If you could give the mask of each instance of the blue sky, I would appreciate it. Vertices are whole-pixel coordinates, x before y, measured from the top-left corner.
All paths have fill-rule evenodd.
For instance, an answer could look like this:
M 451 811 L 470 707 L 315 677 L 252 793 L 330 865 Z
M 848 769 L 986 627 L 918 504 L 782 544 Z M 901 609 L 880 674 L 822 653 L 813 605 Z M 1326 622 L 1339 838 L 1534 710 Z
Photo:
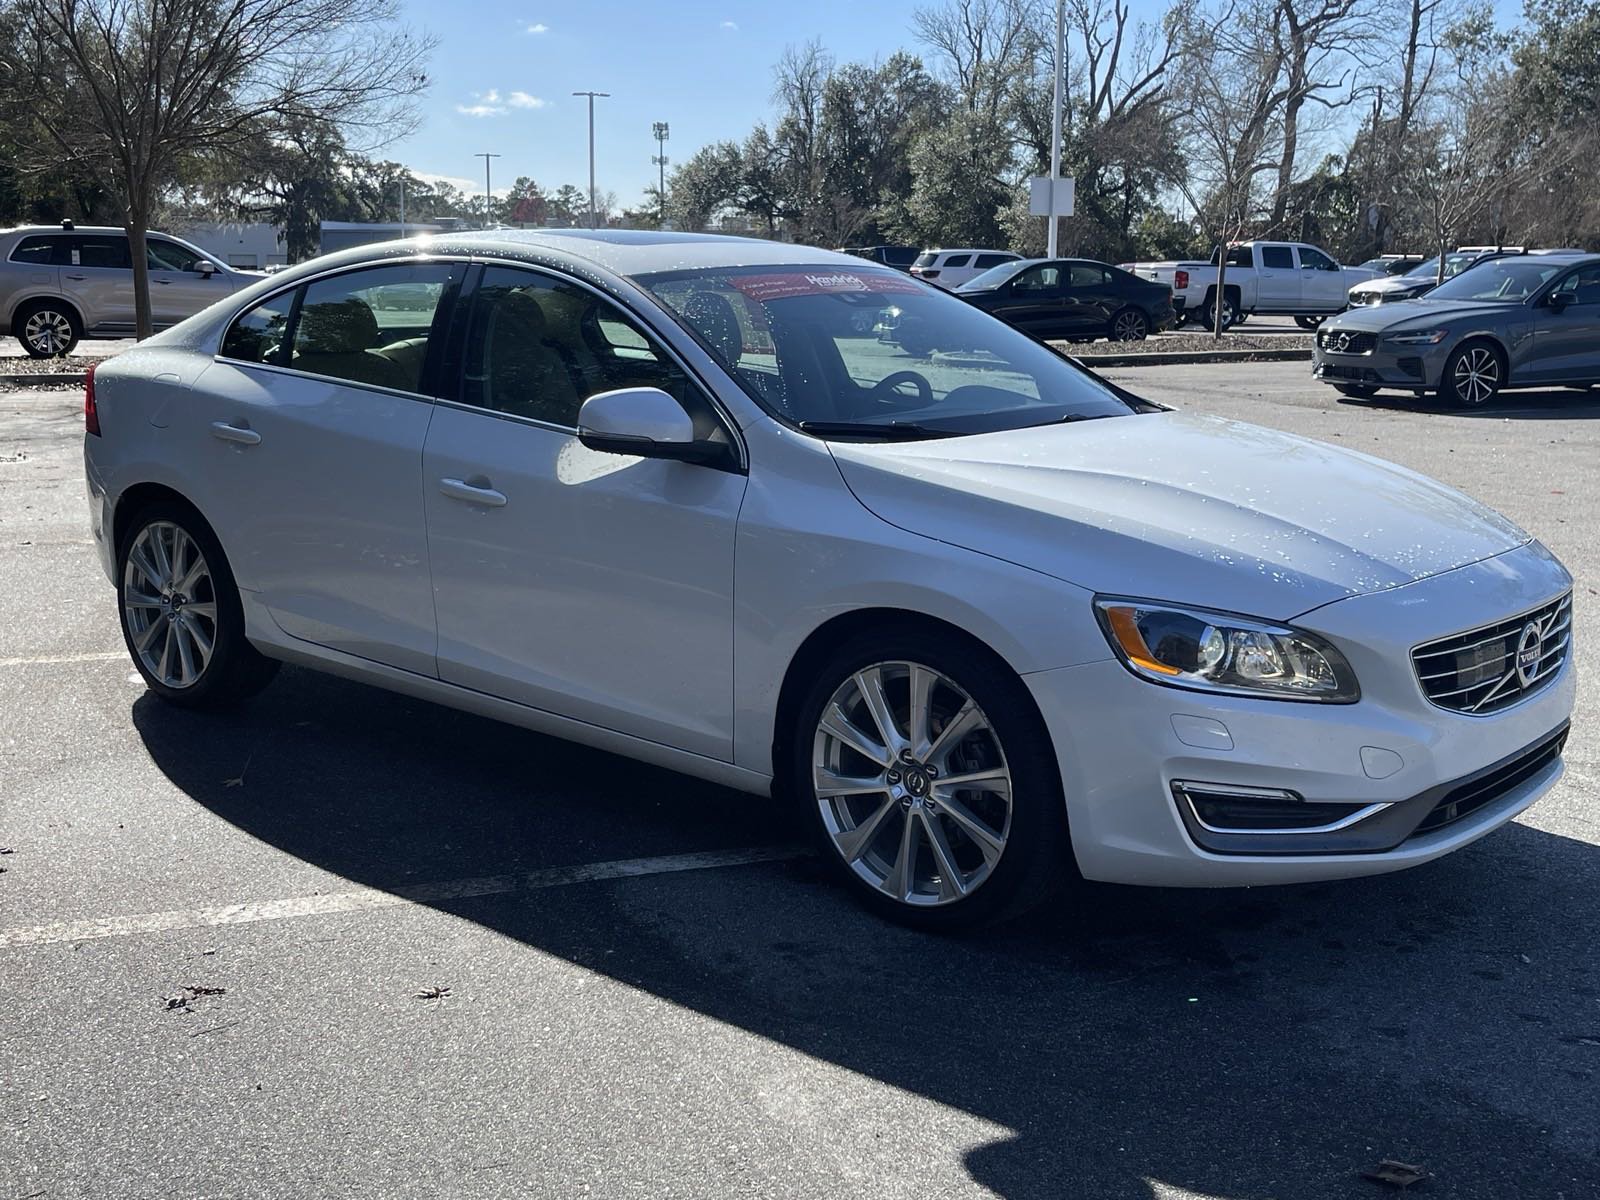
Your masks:
M 654 181 L 652 123 L 665 120 L 672 127 L 667 156 L 679 163 L 707 142 L 744 136 L 755 122 L 771 115 L 772 68 L 787 46 L 818 38 L 839 61 L 881 59 L 901 48 L 920 50 L 911 30 L 912 0 L 565 0 L 457 0 L 454 9 L 437 1 L 405 0 L 409 24 L 439 38 L 419 131 L 379 152 L 422 175 L 445 178 L 476 192 L 483 187 L 483 151 L 500 153 L 492 168 L 497 192 L 519 175 L 531 175 L 551 191 L 562 183 L 587 187 L 587 102 L 571 92 L 590 89 L 612 93 L 596 103 L 597 184 L 629 207 L 643 203 L 643 190 Z M 1520 0 L 1496 0 L 1501 24 L 1513 22 Z M 1133 0 L 1135 14 L 1159 13 L 1163 0 Z
M 484 161 L 473 154 L 497 151 L 493 169 L 495 191 L 519 175 L 531 175 L 550 190 L 564 182 L 587 187 L 587 101 L 569 93 L 590 89 L 612 93 L 596 102 L 597 185 L 630 206 L 642 202 L 643 190 L 654 181 L 652 122 L 667 121 L 672 129 L 666 153 L 676 163 L 710 141 L 742 137 L 756 121 L 769 116 L 772 68 L 786 46 L 818 37 L 840 61 L 879 58 L 913 44 L 910 3 L 834 0 L 775 3 L 761 0 L 581 0 L 557 5 L 533 0 L 470 0 L 455 7 L 407 0 L 408 22 L 440 40 L 431 64 L 432 85 L 422 104 L 423 124 L 416 134 L 379 152 L 423 175 L 445 177 L 481 193 Z

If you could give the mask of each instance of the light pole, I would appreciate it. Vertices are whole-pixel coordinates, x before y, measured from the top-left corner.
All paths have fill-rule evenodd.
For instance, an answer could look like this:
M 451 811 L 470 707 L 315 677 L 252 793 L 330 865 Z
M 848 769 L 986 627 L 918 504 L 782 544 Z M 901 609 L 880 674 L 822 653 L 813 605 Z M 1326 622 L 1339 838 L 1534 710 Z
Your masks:
M 610 94 L 596 91 L 574 91 L 573 96 L 586 96 L 588 100 L 589 178 L 589 193 L 590 227 L 597 228 L 594 138 L 594 101 L 597 97 L 608 98 Z
M 659 170 L 658 198 L 659 208 L 658 225 L 665 226 L 665 198 L 664 171 L 668 161 L 664 151 L 664 142 L 669 139 L 670 130 L 667 122 L 654 122 L 652 128 L 654 137 L 658 143 L 658 153 L 652 160 Z
M 1057 210 L 1057 181 L 1060 175 L 1064 40 L 1064 0 L 1056 0 L 1056 36 L 1054 58 L 1054 76 L 1047 243 L 1047 258 L 1056 258 L 1058 249 Z
M 489 228 L 491 221 L 491 208 L 492 198 L 491 181 L 491 160 L 502 155 L 495 153 L 480 153 L 476 156 L 485 158 L 485 213 L 484 228 Z

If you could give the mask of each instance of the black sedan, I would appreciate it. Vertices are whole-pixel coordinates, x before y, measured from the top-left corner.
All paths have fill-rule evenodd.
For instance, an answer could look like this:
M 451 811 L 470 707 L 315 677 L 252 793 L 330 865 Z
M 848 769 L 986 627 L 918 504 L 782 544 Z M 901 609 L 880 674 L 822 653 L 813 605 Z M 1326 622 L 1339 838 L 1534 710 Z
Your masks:
M 994 268 L 958 287 L 953 294 L 1040 339 L 1089 341 L 1103 336 L 1115 341 L 1135 341 L 1172 324 L 1174 315 L 1170 288 L 1098 261 L 1074 259 L 1037 259 L 1013 261 Z

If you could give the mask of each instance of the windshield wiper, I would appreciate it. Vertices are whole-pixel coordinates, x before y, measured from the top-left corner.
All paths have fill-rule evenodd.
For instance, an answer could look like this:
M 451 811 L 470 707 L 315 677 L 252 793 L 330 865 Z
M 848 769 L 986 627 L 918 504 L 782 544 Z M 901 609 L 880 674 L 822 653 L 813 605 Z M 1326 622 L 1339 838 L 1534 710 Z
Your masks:
M 900 421 L 880 422 L 843 422 L 806 420 L 798 422 L 798 428 L 807 433 L 825 437 L 830 436 L 871 436 L 889 440 L 919 440 L 929 438 L 961 436 L 957 431 L 935 428 L 911 422 Z

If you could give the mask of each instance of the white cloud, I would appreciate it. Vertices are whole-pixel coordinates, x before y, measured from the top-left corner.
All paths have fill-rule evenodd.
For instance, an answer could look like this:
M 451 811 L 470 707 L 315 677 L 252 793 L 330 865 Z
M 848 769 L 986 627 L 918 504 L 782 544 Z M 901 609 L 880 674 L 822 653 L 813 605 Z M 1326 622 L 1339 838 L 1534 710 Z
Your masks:
M 517 90 L 510 93 L 508 97 L 508 102 L 513 108 L 536 109 L 546 107 L 548 102 L 541 98 L 523 91 Z
M 500 97 L 499 93 L 497 89 L 491 89 L 486 93 L 482 94 L 481 98 L 484 103 L 493 105 L 499 103 Z M 480 98 L 476 93 L 473 98 Z
M 505 107 L 489 104 L 480 103 L 471 105 L 457 105 L 456 110 L 459 114 L 474 118 L 485 118 L 505 115 L 508 111 Z
M 737 23 L 731 20 L 725 20 L 720 23 L 720 28 L 726 30 L 736 31 L 740 28 Z
M 540 35 L 548 32 L 548 26 L 543 23 L 533 23 L 526 26 L 526 32 L 531 35 Z

